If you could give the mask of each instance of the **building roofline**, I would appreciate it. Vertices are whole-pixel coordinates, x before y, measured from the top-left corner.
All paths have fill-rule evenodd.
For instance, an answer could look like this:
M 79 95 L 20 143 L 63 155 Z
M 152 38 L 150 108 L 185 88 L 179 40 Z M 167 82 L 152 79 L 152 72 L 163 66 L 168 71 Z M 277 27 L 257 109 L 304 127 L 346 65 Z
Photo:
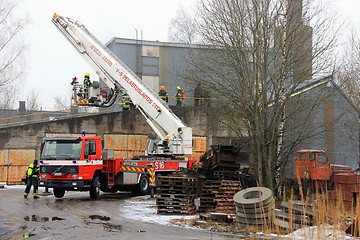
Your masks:
M 308 91 L 314 88 L 322 85 L 329 82 L 337 89 L 340 93 L 349 103 L 356 111 L 360 116 L 360 110 L 354 103 L 351 99 L 338 84 L 334 81 L 333 76 L 332 74 L 326 76 L 310 79 L 307 81 L 313 81 L 313 82 L 302 87 L 296 90 L 291 96 L 292 97 L 296 96 L 297 95 Z
M 165 42 L 146 40 L 141 40 L 126 38 L 113 37 L 105 44 L 106 46 L 113 42 L 117 43 L 130 44 L 137 45 L 137 44 L 153 46 L 166 47 L 171 47 L 190 48 L 199 48 L 203 45 L 190 44 L 180 43 L 169 42 Z
M 343 96 L 350 104 L 356 111 L 360 116 L 360 110 L 356 104 L 351 99 L 348 94 L 346 94 L 344 90 L 332 79 L 331 78 L 331 82 L 333 85 Z

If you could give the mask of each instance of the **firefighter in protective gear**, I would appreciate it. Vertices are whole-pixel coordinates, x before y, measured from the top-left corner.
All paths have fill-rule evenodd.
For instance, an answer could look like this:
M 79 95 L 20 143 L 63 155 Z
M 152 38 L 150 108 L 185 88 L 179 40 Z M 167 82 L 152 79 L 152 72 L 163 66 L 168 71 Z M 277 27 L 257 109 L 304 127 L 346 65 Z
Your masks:
M 160 92 L 159 90 L 158 94 L 162 100 L 164 100 L 167 104 L 169 100 L 168 98 L 168 94 L 165 90 L 165 88 L 166 87 L 162 86 L 160 88 Z
M 78 77 L 76 77 L 72 78 L 71 86 L 72 85 L 77 84 L 78 83 L 77 78 Z
M 135 107 L 131 99 L 125 91 L 122 91 L 122 98 L 123 106 L 123 110 L 126 110 L 135 109 Z
M 89 88 L 91 84 L 90 78 L 90 74 L 87 72 L 86 71 L 84 78 L 83 84 L 84 94 L 84 99 L 87 99 L 89 95 Z
M 38 193 L 38 188 L 39 170 L 38 161 L 36 160 L 34 160 L 34 162 L 30 164 L 26 172 L 27 182 L 24 194 L 24 198 L 27 198 L 28 195 L 32 185 L 33 187 L 33 198 L 35 199 L 39 198 Z
M 177 92 L 175 96 L 177 100 L 176 106 L 182 106 L 183 102 L 183 101 L 185 97 L 184 91 L 182 91 L 180 86 L 177 86 Z

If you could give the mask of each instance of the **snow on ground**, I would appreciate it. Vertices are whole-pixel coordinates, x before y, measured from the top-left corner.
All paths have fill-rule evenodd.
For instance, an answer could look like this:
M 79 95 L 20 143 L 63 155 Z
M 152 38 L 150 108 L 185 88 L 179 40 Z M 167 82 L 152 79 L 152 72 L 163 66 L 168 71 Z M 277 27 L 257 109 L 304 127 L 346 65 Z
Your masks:
M 125 217 L 151 223 L 155 223 L 163 225 L 170 225 L 172 220 L 177 219 L 187 219 L 187 220 L 191 219 L 198 218 L 197 216 L 193 215 L 188 216 L 178 215 L 163 215 L 157 214 L 156 202 L 156 198 L 150 198 L 150 196 L 138 196 L 124 201 L 119 210 Z
M 140 196 L 138 197 L 134 197 L 125 201 L 119 209 L 122 214 L 128 218 L 132 219 L 136 219 L 142 221 L 151 223 L 155 223 L 165 225 L 172 225 L 171 221 L 175 219 L 194 219 L 199 218 L 195 215 L 186 216 L 182 215 L 161 215 L 157 214 L 156 203 L 156 199 L 149 196 Z M 327 239 L 332 240 L 340 240 L 355 239 L 344 232 L 336 230 L 333 226 L 326 224 L 320 226 L 306 227 L 297 230 L 287 235 L 283 235 L 279 236 L 274 234 L 265 234 L 260 232 L 254 235 L 255 238 L 258 237 L 262 239 L 281 239 L 304 240 L 315 239 L 319 240 L 323 240 Z M 197 227 L 191 226 L 187 226 L 190 228 L 195 228 Z
M 4 189 L 21 189 L 25 190 L 26 185 L 4 185 Z
M 334 229 L 334 227 L 328 224 L 322 224 L 324 225 L 309 227 L 305 227 L 297 230 L 288 235 L 287 236 L 291 239 L 299 240 L 306 239 L 316 239 L 320 240 L 331 239 L 339 239 L 343 240 L 348 239 L 354 239 L 354 238 L 346 234 L 345 232 Z

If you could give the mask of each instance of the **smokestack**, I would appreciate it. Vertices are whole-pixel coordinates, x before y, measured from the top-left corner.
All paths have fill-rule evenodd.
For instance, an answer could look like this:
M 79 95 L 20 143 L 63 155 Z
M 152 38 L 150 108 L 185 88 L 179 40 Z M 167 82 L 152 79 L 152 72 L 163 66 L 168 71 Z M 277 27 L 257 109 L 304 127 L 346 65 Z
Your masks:
M 26 113 L 26 109 L 25 104 L 26 106 L 26 101 L 19 101 L 19 106 L 18 113 L 22 115 Z
M 303 24 L 302 15 L 302 0 L 287 0 L 287 2 L 289 10 L 288 12 L 289 20 L 292 24 L 296 24 L 297 25 Z

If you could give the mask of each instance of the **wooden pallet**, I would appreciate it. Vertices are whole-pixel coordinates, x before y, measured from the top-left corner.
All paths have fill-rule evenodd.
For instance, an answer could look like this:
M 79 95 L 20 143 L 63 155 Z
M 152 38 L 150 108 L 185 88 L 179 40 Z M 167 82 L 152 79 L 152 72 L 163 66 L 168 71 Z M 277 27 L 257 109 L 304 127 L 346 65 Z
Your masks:
M 163 186 L 196 186 L 197 179 L 194 177 L 181 177 L 165 176 L 161 176 L 159 177 L 158 178 L 158 185 Z
M 236 209 L 234 204 L 233 197 L 240 189 L 240 181 L 234 181 L 225 180 L 217 181 L 219 180 L 212 181 L 208 181 L 204 182 L 202 190 L 204 191 L 200 198 L 200 203 L 199 212 L 204 212 L 213 211 L 227 213 L 235 213 Z
M 194 201 L 197 195 L 197 183 L 196 178 L 192 177 L 184 176 L 173 176 L 169 177 L 162 176 L 158 178 L 157 193 L 156 205 L 158 214 L 196 214 L 196 209 Z

